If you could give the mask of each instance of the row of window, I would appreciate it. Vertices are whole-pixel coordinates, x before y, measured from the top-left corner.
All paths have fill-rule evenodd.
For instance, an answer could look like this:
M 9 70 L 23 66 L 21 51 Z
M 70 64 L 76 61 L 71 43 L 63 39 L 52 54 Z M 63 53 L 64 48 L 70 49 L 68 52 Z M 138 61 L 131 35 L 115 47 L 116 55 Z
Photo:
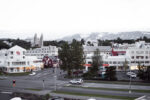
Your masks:
M 37 51 L 48 50 L 53 50 L 57 48 L 55 47 L 50 47 L 48 48 L 41 48 L 33 49 Z
M 15 65 L 15 66 L 18 65 L 26 65 L 26 62 L 8 62 L 8 66 L 10 66 L 10 64 Z M 27 65 L 29 65 L 30 64 L 28 60 Z
M 55 53 L 57 51 L 27 51 L 27 53 Z
M 122 61 L 118 62 L 114 61 L 113 62 L 111 61 L 109 62 L 104 62 L 104 64 L 124 64 L 126 62 L 120 62 Z M 146 63 L 144 64 L 150 63 L 150 61 L 131 61 L 131 63 L 141 63 L 139 64 Z
M 131 61 L 131 63 L 141 63 L 139 64 L 146 63 L 150 63 L 150 61 Z
M 147 54 L 150 53 L 150 51 L 131 51 L 132 54 L 136 53 L 137 54 L 145 54 L 143 53 Z
M 14 55 L 14 51 L 10 51 L 10 54 L 13 55 Z M 23 55 L 25 55 L 25 51 L 23 51 Z
M 13 56 L 11 56 L 10 59 L 13 59 Z M 25 56 L 21 57 L 24 59 L 25 59 Z
M 115 62 L 117 61 L 111 61 L 107 62 L 107 61 L 103 63 L 105 64 L 122 64 L 125 63 L 121 61 Z
M 143 58 L 148 59 L 148 56 L 136 56 L 136 59 L 145 59 Z M 135 56 L 130 57 L 133 59 L 135 59 Z
M 27 54 L 27 56 L 43 56 L 41 57 L 46 56 L 50 56 L 52 55 L 44 54 Z M 54 55 L 56 54 L 51 54 Z

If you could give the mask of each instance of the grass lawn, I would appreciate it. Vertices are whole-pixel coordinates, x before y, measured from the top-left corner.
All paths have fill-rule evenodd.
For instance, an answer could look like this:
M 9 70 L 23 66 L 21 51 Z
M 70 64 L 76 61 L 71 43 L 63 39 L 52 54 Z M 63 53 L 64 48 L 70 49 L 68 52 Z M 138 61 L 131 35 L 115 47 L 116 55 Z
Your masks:
M 86 80 L 83 82 L 90 83 L 100 83 L 111 84 L 115 84 L 128 85 L 130 83 L 127 81 L 102 81 L 98 80 L 100 81 L 92 80 Z M 139 85 L 146 86 L 150 86 L 150 84 L 149 83 L 139 82 L 133 82 L 132 80 L 132 85 Z
M 32 72 L 24 72 L 22 73 L 7 73 L 4 75 L 9 76 L 21 76 L 28 75 Z
M 66 86 L 68 87 L 81 88 L 89 89 L 102 90 L 115 91 L 129 91 L 129 89 L 117 89 L 111 88 L 107 88 L 93 87 L 88 87 L 74 86 Z M 150 93 L 150 90 L 144 90 L 132 89 L 132 92 L 147 93 Z
M 80 93 L 72 92 L 58 91 L 53 91 L 53 93 L 65 94 L 70 95 L 84 96 L 92 97 L 96 97 L 107 98 L 116 99 L 120 99 L 133 100 L 135 99 L 135 97 L 131 97 L 121 96 L 107 95 L 99 94 L 90 94 Z
M 43 89 L 37 89 L 31 88 L 27 88 L 24 90 L 28 90 L 37 91 L 41 91 Z

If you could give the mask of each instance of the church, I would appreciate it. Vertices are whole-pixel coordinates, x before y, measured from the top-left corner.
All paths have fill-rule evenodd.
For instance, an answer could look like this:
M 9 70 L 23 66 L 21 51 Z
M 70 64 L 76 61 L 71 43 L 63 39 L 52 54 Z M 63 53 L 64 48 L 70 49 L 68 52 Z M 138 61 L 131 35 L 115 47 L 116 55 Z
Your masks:
M 42 47 L 43 45 L 43 35 L 42 33 L 39 39 L 37 36 L 37 34 L 35 34 L 34 37 L 34 39 L 32 43 L 32 47 Z

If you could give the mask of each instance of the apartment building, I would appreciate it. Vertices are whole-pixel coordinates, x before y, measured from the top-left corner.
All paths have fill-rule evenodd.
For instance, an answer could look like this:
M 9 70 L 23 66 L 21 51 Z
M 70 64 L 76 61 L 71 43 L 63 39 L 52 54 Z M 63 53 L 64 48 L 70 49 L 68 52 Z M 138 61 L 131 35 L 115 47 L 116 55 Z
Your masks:
M 36 56 L 38 59 L 42 59 L 46 56 L 58 56 L 58 48 L 55 46 L 42 46 L 42 47 L 28 50 L 27 51 L 25 55 L 28 56 Z
M 42 60 L 37 59 L 37 57 L 33 56 L 27 56 L 25 55 L 26 51 L 27 50 L 21 47 L 16 45 L 16 46 L 13 47 L 7 50 L 7 49 L 0 50 L 0 70 L 1 70 L 8 73 L 16 73 L 27 72 L 32 70 L 33 71 L 41 70 L 42 67 L 43 69 L 43 64 Z

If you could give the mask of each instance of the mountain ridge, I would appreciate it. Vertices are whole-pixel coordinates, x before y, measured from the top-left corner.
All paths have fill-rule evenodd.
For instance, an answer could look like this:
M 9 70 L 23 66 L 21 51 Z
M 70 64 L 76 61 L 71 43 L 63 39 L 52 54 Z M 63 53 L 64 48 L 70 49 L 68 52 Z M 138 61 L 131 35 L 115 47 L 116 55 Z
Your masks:
M 80 33 L 69 36 L 66 36 L 58 40 L 61 40 L 72 41 L 72 39 L 80 40 L 83 39 L 87 41 L 98 40 L 96 39 L 105 40 L 113 40 L 118 38 L 118 37 L 124 40 L 127 39 L 134 39 L 134 40 L 139 38 L 142 37 L 146 36 L 146 37 L 150 38 L 150 32 L 148 31 L 131 31 L 127 32 L 93 32 L 89 34 L 83 34 L 81 33 L 80 35 Z

